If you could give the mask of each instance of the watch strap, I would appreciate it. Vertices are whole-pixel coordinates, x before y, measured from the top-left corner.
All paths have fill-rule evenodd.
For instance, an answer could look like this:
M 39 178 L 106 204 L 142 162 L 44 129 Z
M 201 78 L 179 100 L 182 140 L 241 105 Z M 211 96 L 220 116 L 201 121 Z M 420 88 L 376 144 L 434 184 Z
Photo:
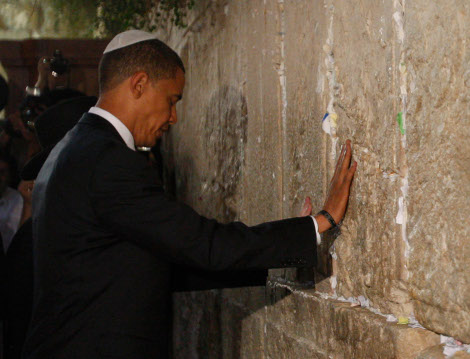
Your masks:
M 325 210 L 320 210 L 322 211 L 318 212 L 319 215 L 323 215 L 328 221 L 331 225 L 332 226 L 331 229 L 338 227 L 337 223 L 335 221 L 331 215 L 330 214 L 330 213 Z

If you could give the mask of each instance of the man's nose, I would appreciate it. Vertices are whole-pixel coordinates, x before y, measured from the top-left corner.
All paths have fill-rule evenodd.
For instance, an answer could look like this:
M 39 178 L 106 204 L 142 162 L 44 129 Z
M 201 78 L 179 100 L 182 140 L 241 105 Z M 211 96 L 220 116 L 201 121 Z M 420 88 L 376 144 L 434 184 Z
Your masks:
M 172 125 L 177 123 L 177 115 L 176 108 L 174 107 L 171 112 L 171 115 L 169 123 L 172 124 Z

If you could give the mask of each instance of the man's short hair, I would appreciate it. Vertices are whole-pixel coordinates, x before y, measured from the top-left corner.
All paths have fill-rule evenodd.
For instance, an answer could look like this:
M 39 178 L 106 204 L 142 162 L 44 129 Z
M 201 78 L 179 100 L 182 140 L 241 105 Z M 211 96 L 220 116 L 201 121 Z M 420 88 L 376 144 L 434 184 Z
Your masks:
M 153 39 L 136 43 L 104 54 L 100 62 L 99 69 L 99 82 L 101 94 L 115 87 L 138 71 L 145 71 L 154 83 L 161 79 L 175 78 L 178 67 L 185 73 L 184 65 L 179 55 L 163 42 L 157 39 Z

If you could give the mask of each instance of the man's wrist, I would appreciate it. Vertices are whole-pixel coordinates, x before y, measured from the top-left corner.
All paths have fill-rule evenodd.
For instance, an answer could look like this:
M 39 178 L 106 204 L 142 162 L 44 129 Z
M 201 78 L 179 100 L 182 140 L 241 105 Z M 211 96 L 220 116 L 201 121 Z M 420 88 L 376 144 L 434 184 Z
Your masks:
M 321 233 L 322 233 L 330 229 L 331 227 L 331 225 L 327 218 L 323 215 L 321 214 L 318 214 L 314 215 L 314 217 L 317 222 L 318 226 L 318 232 Z

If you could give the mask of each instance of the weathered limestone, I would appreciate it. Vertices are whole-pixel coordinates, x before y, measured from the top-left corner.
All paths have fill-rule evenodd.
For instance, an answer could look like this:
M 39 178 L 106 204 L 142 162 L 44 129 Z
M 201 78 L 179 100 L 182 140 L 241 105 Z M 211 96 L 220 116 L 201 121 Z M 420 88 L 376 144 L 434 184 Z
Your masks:
M 417 359 L 444 359 L 445 355 L 443 353 L 444 344 L 440 344 L 435 346 L 431 346 L 420 352 L 416 358 Z
M 224 221 L 236 219 L 252 224 L 296 215 L 305 196 L 311 195 L 316 209 L 321 207 L 341 144 L 349 137 L 353 142 L 354 156 L 359 165 L 342 234 L 331 249 L 322 245 L 321 266 L 316 275 L 315 291 L 325 293 L 331 298 L 362 298 L 364 304 L 382 313 L 406 317 L 414 315 L 427 330 L 394 324 L 364 308 L 351 308 L 349 304 L 324 298 L 314 292 L 293 291 L 297 282 L 308 284 L 313 272 L 288 269 L 270 271 L 268 296 L 255 307 L 243 304 L 255 289 L 176 295 L 175 304 L 185 310 L 208 310 L 211 302 L 220 313 L 218 338 L 218 350 L 227 357 L 238 357 L 431 358 L 443 353 L 436 332 L 470 343 L 470 278 L 469 253 L 470 167 L 468 91 L 469 56 L 466 50 L 470 4 L 457 0 L 433 5 L 425 1 L 326 0 L 322 1 L 202 1 L 192 15 L 188 29 L 181 31 L 170 30 L 165 37 L 182 55 L 187 67 L 187 87 L 180 111 L 180 121 L 165 145 L 170 174 L 174 174 L 177 195 L 202 213 Z M 331 136 L 323 132 L 321 120 L 326 111 L 336 114 L 337 120 Z M 218 295 L 228 300 L 223 307 L 211 301 Z M 218 325 L 202 321 L 194 330 Z M 195 304 L 188 303 L 187 295 L 198 297 Z
M 408 69 L 409 105 L 409 146 L 408 163 L 410 178 L 410 194 L 409 198 L 410 218 L 409 239 L 411 248 L 410 259 L 410 289 L 414 302 L 414 309 L 417 317 L 427 328 L 455 337 L 464 342 L 470 343 L 470 229 L 468 213 L 470 206 L 470 115 L 469 106 L 470 56 L 466 50 L 470 30 L 466 24 L 470 16 L 470 3 L 459 1 L 450 1 L 438 6 L 424 1 L 412 1 L 405 10 L 408 37 L 405 63 Z
M 342 235 L 335 244 L 338 260 L 333 263 L 338 284 L 337 293 L 346 297 L 363 295 L 371 301 L 371 305 L 388 313 L 392 312 L 398 315 L 408 315 L 411 311 L 405 287 L 404 243 L 401 239 L 400 228 L 395 222 L 400 183 L 399 132 L 395 119 L 400 106 L 398 76 L 399 55 L 392 15 L 395 11 L 393 2 L 376 3 L 366 2 L 354 3 L 346 1 L 332 2 L 330 13 L 332 45 L 328 49 L 332 53 L 335 69 L 335 85 L 338 89 L 335 95 L 335 110 L 338 114 L 338 134 L 341 139 L 353 137 L 355 154 L 359 167 L 349 209 Z
M 240 289 L 229 289 L 222 292 L 212 291 L 197 293 L 178 293 L 173 298 L 184 307 L 176 309 L 175 333 L 178 340 L 175 347 L 175 357 L 217 357 L 217 353 L 224 358 L 381 358 L 393 358 L 406 359 L 416 358 L 423 348 L 436 346 L 439 342 L 439 336 L 429 331 L 388 322 L 385 318 L 360 307 L 353 307 L 348 303 L 322 298 L 312 291 L 289 291 L 272 282 L 268 287 L 267 298 L 268 306 L 265 308 L 264 288 Z M 220 328 L 220 332 L 214 332 L 215 328 Z M 195 309 L 190 312 L 186 306 Z M 252 295 L 255 299 L 249 300 Z

